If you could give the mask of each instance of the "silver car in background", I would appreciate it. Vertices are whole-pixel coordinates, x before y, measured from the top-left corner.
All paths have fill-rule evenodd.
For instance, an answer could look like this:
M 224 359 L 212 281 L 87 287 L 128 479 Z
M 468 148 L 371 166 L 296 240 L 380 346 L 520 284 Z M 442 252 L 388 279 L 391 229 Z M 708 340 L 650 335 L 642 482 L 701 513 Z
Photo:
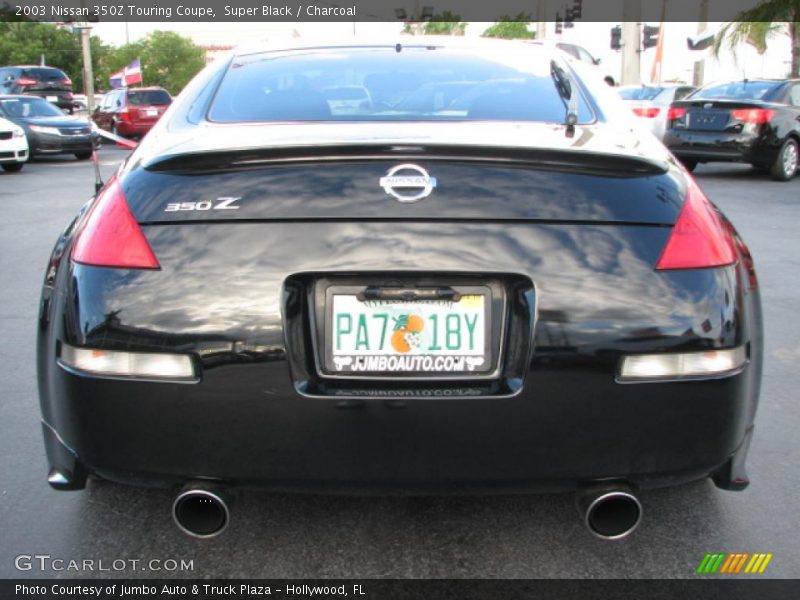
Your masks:
M 631 108 L 634 114 L 644 126 L 648 127 L 659 140 L 663 139 L 665 132 L 669 108 L 672 102 L 682 99 L 697 88 L 690 85 L 684 84 L 644 85 L 636 85 L 622 86 L 617 89 L 620 96 Z

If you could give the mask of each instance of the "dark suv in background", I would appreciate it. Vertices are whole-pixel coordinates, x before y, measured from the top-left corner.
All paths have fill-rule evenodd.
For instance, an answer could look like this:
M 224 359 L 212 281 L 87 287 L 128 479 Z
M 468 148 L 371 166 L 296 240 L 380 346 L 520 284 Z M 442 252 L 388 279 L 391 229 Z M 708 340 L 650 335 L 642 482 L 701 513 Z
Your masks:
M 124 137 L 142 137 L 151 129 L 172 102 L 172 98 L 165 89 L 158 87 L 144 87 L 140 88 L 121 88 L 107 93 L 91 117 L 98 127 Z
M 72 90 L 72 81 L 63 71 L 57 68 L 46 66 L 39 66 L 24 65 L 0 67 L 0 94 L 21 94 L 38 96 L 54 104 L 63 110 L 67 110 L 71 115 L 74 109 L 74 102 Z

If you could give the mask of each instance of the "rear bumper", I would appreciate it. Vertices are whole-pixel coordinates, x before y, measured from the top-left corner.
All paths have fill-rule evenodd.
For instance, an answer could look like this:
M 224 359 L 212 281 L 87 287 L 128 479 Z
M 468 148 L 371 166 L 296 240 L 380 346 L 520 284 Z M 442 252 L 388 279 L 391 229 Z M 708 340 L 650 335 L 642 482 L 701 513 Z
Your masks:
M 283 491 L 363 493 L 465 493 L 531 491 L 569 491 L 586 482 L 621 479 L 641 488 L 673 485 L 712 475 L 719 488 L 744 489 L 744 460 L 751 431 L 743 425 L 747 372 L 718 381 L 627 386 L 628 393 L 613 400 L 603 397 L 599 380 L 586 386 L 600 388 L 600 394 L 571 399 L 546 397 L 534 390 L 545 385 L 553 373 L 532 378 L 530 388 L 513 399 L 365 400 L 357 403 L 296 397 L 264 398 L 240 394 L 235 387 L 208 382 L 216 391 L 206 398 L 174 389 L 165 397 L 163 384 L 143 384 L 135 395 L 121 382 L 94 380 L 64 373 L 70 390 L 63 433 L 48 425 L 44 427 L 49 467 L 67 475 L 68 483 L 56 487 L 73 490 L 82 487 L 89 472 L 123 483 L 165 487 L 198 477 L 218 480 L 238 486 Z
M 337 236 L 350 235 L 352 225 L 326 222 L 301 224 L 221 224 L 192 227 L 191 252 L 174 242 L 190 229 L 184 226 L 150 226 L 146 231 L 163 270 L 135 273 L 63 263 L 53 287 L 45 287 L 40 318 L 38 368 L 43 418 L 69 447 L 84 471 L 133 484 L 168 485 L 199 477 L 224 481 L 239 486 L 285 490 L 423 493 L 574 489 L 578 484 L 607 479 L 626 480 L 639 487 L 668 485 L 719 473 L 741 445 L 753 423 L 760 377 L 761 323 L 757 290 L 749 290 L 743 266 L 652 274 L 670 229 L 626 226 L 472 224 L 405 224 L 423 243 L 405 245 L 400 253 L 390 243 L 398 225 L 390 223 L 369 225 L 370 254 L 365 258 L 359 243 L 351 246 L 361 264 L 393 265 L 392 277 L 422 265 L 435 273 L 481 273 L 511 281 L 500 267 L 514 265 L 519 278 L 533 282 L 536 290 L 508 288 L 521 309 L 535 302 L 533 331 L 525 332 L 525 311 L 510 305 L 508 327 L 505 365 L 520 364 L 523 372 L 510 372 L 484 391 L 474 382 L 457 382 L 470 393 L 451 394 L 452 387 L 390 383 L 343 387 L 321 381 L 308 350 L 314 336 L 306 321 L 312 296 L 295 280 L 313 278 L 325 264 L 354 264 L 330 254 Z M 202 376 L 197 384 L 103 379 L 70 372 L 56 363 L 60 341 L 76 346 L 192 354 Z M 615 376 L 621 355 L 632 353 L 702 350 L 746 346 L 749 360 L 739 373 L 717 379 L 631 384 L 618 383 Z M 430 251 L 431 241 L 485 239 L 504 239 L 503 249 L 487 252 Z M 584 251 L 590 243 L 602 248 L 612 238 L 627 258 L 623 269 L 585 261 Z M 244 251 L 269 238 L 236 269 L 206 250 L 227 239 Z M 529 248 L 563 248 L 563 238 L 581 240 L 580 251 L 533 251 Z M 304 253 L 296 252 L 295 240 L 304 239 Z M 60 457 L 48 448 L 51 467 Z M 349 278 L 357 270 L 345 265 Z
M 743 162 L 762 165 L 769 165 L 774 161 L 780 148 L 780 144 L 775 144 L 751 133 L 701 132 L 669 129 L 664 133 L 664 143 L 677 157 L 697 160 L 701 162 Z
M 148 122 L 140 122 L 136 121 L 132 122 L 123 122 L 121 121 L 117 123 L 117 130 L 121 135 L 130 137 L 137 136 L 143 136 L 155 125 L 156 121 Z

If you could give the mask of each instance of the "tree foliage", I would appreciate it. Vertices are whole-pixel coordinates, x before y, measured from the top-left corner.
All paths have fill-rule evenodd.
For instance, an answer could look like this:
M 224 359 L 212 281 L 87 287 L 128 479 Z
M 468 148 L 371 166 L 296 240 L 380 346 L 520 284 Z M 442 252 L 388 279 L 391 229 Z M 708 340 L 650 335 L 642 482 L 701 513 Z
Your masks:
M 430 21 L 425 22 L 421 27 L 412 24 L 406 23 L 403 30 L 404 33 L 416 33 L 420 32 L 426 35 L 450 35 L 463 36 L 466 28 L 466 23 L 461 21 L 461 17 L 448 11 L 441 12 L 443 13 L 433 15 Z
M 751 43 L 761 54 L 766 50 L 768 41 L 771 37 L 777 34 L 789 35 L 791 40 L 791 62 L 790 77 L 800 77 L 800 0 L 764 0 L 755 7 L 738 13 L 735 21 L 726 24 L 716 36 L 713 51 L 718 57 L 724 49 L 732 53 L 736 58 L 736 49 L 743 42 Z
M 105 44 L 96 35 L 90 38 L 95 90 L 107 90 L 109 86 L 109 76 L 127 65 L 136 58 L 141 59 L 144 85 L 159 85 L 176 95 L 194 75 L 205 66 L 205 51 L 190 40 L 172 32 L 155 31 L 142 40 L 116 47 Z M 31 22 L 0 22 L 0 65 L 39 64 L 43 55 L 46 64 L 63 70 L 73 81 L 73 89 L 79 93 L 84 91 L 82 53 L 79 33 L 74 33 L 69 25 L 61 28 L 49 23 Z
M 516 17 L 512 17 L 505 15 L 498 21 L 484 31 L 482 37 L 509 39 L 535 39 L 536 33 L 528 29 L 528 25 L 532 20 L 530 16 L 524 13 L 519 13 Z
M 205 66 L 205 52 L 203 48 L 194 44 L 191 40 L 172 32 L 154 31 L 143 40 L 122 46 L 115 50 L 114 57 L 118 70 L 137 58 L 141 59 L 143 81 L 143 85 L 157 85 L 165 88 L 174 96 Z

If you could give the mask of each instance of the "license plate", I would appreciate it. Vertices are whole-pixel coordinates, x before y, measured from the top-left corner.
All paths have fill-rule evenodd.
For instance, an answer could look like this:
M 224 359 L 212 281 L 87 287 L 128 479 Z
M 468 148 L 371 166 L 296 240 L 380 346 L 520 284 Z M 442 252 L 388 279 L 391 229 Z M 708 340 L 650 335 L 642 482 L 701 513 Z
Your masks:
M 159 114 L 158 113 L 157 109 L 147 109 L 144 111 L 146 117 L 155 117 Z
M 56 96 L 46 96 L 46 101 L 51 102 L 56 102 L 58 101 L 58 97 Z
M 492 369 L 490 315 L 491 297 L 487 288 L 477 287 L 455 299 L 407 300 L 360 299 L 356 294 L 346 293 L 329 295 L 329 322 L 326 328 L 326 356 L 329 370 L 335 373 L 362 374 L 372 373 L 438 375 L 465 373 L 484 373 Z

